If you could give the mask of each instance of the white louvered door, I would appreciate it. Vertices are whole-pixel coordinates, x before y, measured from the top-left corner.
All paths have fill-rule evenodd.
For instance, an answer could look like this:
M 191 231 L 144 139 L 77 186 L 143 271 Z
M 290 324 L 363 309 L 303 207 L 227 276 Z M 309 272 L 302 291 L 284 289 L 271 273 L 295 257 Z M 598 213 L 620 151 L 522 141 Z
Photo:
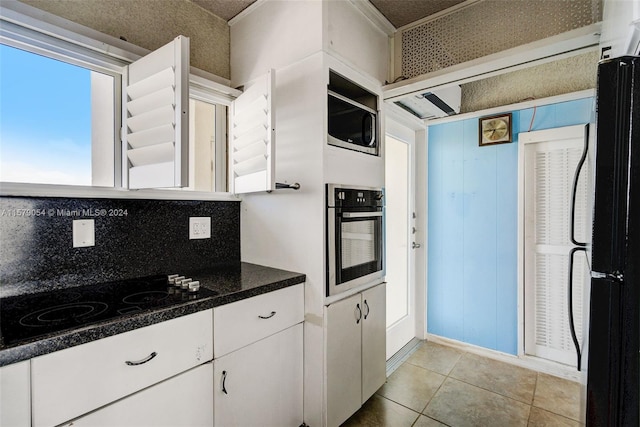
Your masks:
M 188 135 L 189 113 L 189 39 L 184 36 L 179 36 L 173 41 L 129 65 L 127 84 L 123 87 L 124 109 L 123 149 L 126 153 L 124 170 L 128 172 L 125 178 L 130 189 L 180 187 L 188 186 Z
M 520 134 L 520 141 L 524 143 L 524 200 L 525 240 L 524 244 L 525 318 L 525 353 L 571 366 L 576 366 L 577 356 L 569 325 L 569 253 L 574 246 L 571 242 L 571 206 L 574 175 L 584 149 L 585 125 Z M 589 281 L 589 269 L 585 252 L 577 252 L 574 258 L 572 300 L 575 332 L 581 347 L 583 342 L 583 294 Z M 586 165 L 579 179 L 576 193 L 575 216 L 575 239 L 585 243 L 590 231 L 587 191 L 587 172 L 590 168 Z
M 230 119 L 229 140 L 230 160 L 230 191 L 235 194 L 275 190 L 275 105 L 274 101 L 275 85 L 275 70 L 270 70 L 268 73 L 254 80 L 246 85 L 243 93 L 232 103 Z

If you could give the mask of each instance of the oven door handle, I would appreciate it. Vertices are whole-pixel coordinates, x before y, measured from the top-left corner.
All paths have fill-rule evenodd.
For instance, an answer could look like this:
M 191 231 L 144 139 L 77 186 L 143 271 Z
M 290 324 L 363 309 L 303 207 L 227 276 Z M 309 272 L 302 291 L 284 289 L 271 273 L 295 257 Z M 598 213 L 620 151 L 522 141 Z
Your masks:
M 383 216 L 383 212 L 378 211 L 376 212 L 343 212 L 342 215 L 343 218 L 357 218 L 376 217 L 381 217 Z

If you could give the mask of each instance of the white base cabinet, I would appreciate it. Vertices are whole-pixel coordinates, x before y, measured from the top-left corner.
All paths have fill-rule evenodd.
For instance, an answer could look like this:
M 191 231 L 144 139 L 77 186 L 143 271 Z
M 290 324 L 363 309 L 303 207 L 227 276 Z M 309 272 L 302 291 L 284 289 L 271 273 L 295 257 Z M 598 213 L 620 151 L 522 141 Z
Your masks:
M 340 425 L 361 407 L 384 383 L 386 379 L 386 292 L 384 283 L 325 307 L 326 375 L 326 414 L 327 426 L 332 427 Z
M 138 427 L 143 426 L 166 427 L 211 427 L 213 423 L 213 413 L 211 409 L 211 402 L 213 398 L 213 390 L 211 386 L 213 379 L 213 364 L 209 362 L 139 392 L 64 425 L 80 427 Z
M 298 427 L 303 422 L 303 324 L 296 325 L 214 360 L 214 417 L 216 426 L 225 427 L 233 426 Z
M 31 417 L 30 363 L 28 360 L 0 368 L 0 427 L 31 427 Z

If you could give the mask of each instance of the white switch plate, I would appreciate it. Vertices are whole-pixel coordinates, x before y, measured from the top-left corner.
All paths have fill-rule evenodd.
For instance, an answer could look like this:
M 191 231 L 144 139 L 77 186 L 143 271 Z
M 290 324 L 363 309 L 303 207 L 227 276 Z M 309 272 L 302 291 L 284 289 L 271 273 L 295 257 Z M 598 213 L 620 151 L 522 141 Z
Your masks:
M 189 239 L 207 239 L 211 237 L 211 217 L 189 217 Z
M 84 220 L 73 220 L 73 247 L 88 247 L 95 246 L 95 223 L 94 219 L 86 219 Z

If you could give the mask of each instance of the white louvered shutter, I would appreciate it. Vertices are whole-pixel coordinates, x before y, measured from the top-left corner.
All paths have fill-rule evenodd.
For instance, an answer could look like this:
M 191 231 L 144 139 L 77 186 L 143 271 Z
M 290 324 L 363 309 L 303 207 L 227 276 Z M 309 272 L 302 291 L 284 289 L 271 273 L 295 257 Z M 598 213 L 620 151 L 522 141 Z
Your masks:
M 538 142 L 525 145 L 525 353 L 569 365 L 576 366 L 577 357 L 569 326 L 568 282 L 569 252 L 575 246 L 570 242 L 571 212 L 571 196 L 574 174 L 583 151 L 584 135 L 573 138 Z M 576 334 L 581 345 L 583 341 L 583 294 L 590 275 L 584 252 L 578 252 L 574 257 L 573 280 L 573 311 Z M 584 242 L 589 230 L 587 219 L 588 204 L 587 193 L 587 165 L 581 174 L 576 193 L 575 226 L 577 240 Z
M 231 192 L 238 194 L 245 193 L 275 190 L 275 111 L 274 107 L 275 77 L 275 69 L 246 85 L 244 91 L 232 104 L 232 109 L 230 117 L 230 180 Z
M 189 113 L 189 39 L 184 36 L 179 36 L 170 43 L 158 49 L 129 65 L 128 70 L 128 81 L 123 92 L 125 102 L 123 139 L 127 157 L 128 185 L 129 189 L 180 187 L 188 186 L 188 135 Z

